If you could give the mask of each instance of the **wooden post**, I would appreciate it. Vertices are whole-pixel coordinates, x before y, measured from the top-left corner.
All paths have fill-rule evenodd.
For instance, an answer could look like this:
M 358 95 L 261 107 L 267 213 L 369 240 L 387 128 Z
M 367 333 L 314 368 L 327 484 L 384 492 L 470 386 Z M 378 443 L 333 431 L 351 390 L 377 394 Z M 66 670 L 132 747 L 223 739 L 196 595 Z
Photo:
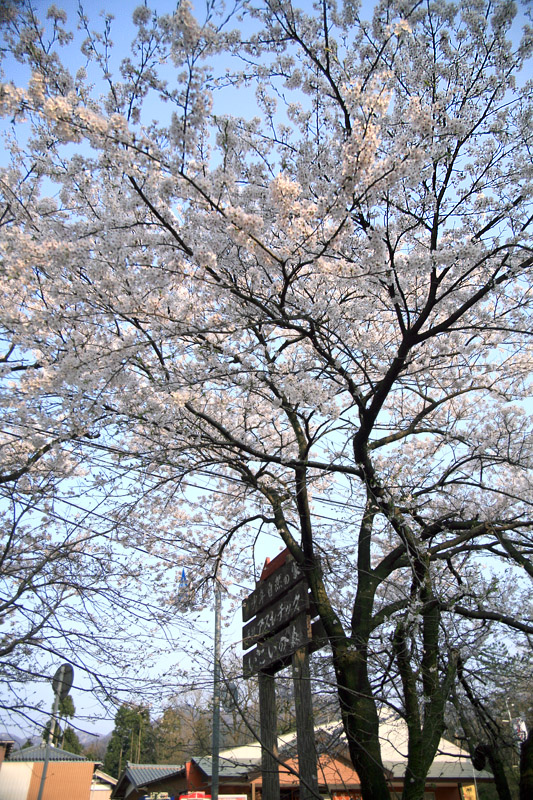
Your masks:
M 310 625 L 313 613 L 307 584 L 300 568 L 286 550 L 266 565 L 254 591 L 243 601 L 242 614 L 245 625 L 243 629 L 243 649 L 248 651 L 243 654 L 243 674 L 245 678 L 259 674 L 260 723 L 262 750 L 262 800 L 280 800 L 279 763 L 277 759 L 276 708 L 274 674 L 292 661 L 296 713 L 297 741 L 300 781 L 300 800 L 320 800 L 318 789 L 317 765 L 309 665 L 309 648 L 319 649 L 328 641 L 316 624 Z
M 297 744 L 300 780 L 300 800 L 316 800 L 320 797 L 318 789 L 317 766 L 317 755 L 314 734 L 314 726 L 308 648 L 304 646 L 299 648 L 292 656 L 292 666 L 295 702 L 297 735 Z
M 262 752 L 262 800 L 280 800 L 279 763 L 277 759 L 278 754 L 277 741 L 277 722 L 275 688 L 275 680 L 273 675 L 260 671 L 258 675 L 259 689 L 261 746 Z

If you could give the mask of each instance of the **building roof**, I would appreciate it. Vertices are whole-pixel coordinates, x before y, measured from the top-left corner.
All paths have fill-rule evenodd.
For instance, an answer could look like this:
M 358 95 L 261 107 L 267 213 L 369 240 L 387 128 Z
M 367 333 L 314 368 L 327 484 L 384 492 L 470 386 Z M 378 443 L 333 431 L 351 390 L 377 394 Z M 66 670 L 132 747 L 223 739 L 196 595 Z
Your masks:
M 319 726 L 315 730 L 320 770 L 328 785 L 359 785 L 359 779 L 348 758 L 346 739 L 342 725 L 338 722 Z M 441 738 L 438 750 L 427 777 L 428 782 L 492 780 L 490 772 L 474 770 L 468 752 Z M 261 748 L 258 741 L 250 744 L 221 751 L 219 763 L 219 777 L 228 784 L 260 780 L 261 758 Z M 408 739 L 407 726 L 403 720 L 389 716 L 380 725 L 383 764 L 389 778 L 400 780 L 404 777 L 407 761 L 407 747 Z M 128 762 L 113 793 L 112 797 L 121 797 L 127 788 L 127 794 L 148 786 L 164 779 L 185 776 L 185 767 L 176 765 L 137 765 Z M 278 738 L 280 758 L 290 767 L 297 768 L 296 733 L 290 733 Z M 205 774 L 207 786 L 212 776 L 212 756 L 190 759 Z M 280 777 L 282 784 L 291 785 L 294 779 L 289 769 L 280 767 Z
M 493 780 L 492 774 L 487 771 L 474 769 L 468 752 L 441 737 L 436 754 L 427 776 L 427 781 Z M 408 754 L 408 730 L 405 722 L 400 718 L 391 715 L 382 719 L 379 729 L 383 766 L 391 778 L 403 779 L 406 767 Z M 321 727 L 317 731 L 321 752 L 333 752 L 348 755 L 347 743 L 342 724 L 337 722 Z
M 220 759 L 225 759 L 235 764 L 254 765 L 260 764 L 261 760 L 261 745 L 259 741 L 255 741 L 244 745 L 235 747 L 224 750 L 220 752 Z M 284 750 L 289 749 L 296 746 L 296 732 L 289 732 L 289 733 L 278 736 L 278 749 L 280 753 Z
M 475 770 L 470 758 L 466 759 L 463 758 L 452 763 L 435 760 L 432 765 L 428 773 L 427 781 L 451 780 L 449 779 L 458 780 L 476 781 L 493 780 L 493 774 L 485 770 Z
M 493 776 L 487 771 L 474 769 L 468 752 L 442 738 L 428 775 L 427 780 L 466 780 L 471 779 L 492 780 Z M 408 732 L 406 723 L 400 718 L 390 715 L 382 718 L 380 725 L 381 750 L 384 768 L 392 778 L 403 778 L 406 768 L 408 749 Z M 343 727 L 339 721 L 315 727 L 315 734 L 319 752 L 327 752 L 347 755 L 347 742 Z M 235 765 L 247 766 L 249 772 L 253 771 L 250 765 L 261 766 L 261 749 L 258 741 L 244 746 L 222 751 L 220 757 Z M 283 759 L 288 759 L 296 755 L 296 732 L 292 732 L 278 738 L 279 756 Z
M 436 754 L 427 776 L 427 780 L 492 780 L 492 774 L 483 770 L 475 770 L 473 766 L 468 752 L 441 737 Z M 400 718 L 389 716 L 380 725 L 381 750 L 384 767 L 391 773 L 392 777 L 403 778 L 407 761 L 408 749 L 408 732 L 406 723 Z
M 219 777 L 226 778 L 241 778 L 246 779 L 249 772 L 257 766 L 257 758 L 236 758 L 227 757 L 222 753 L 220 753 L 219 760 Z M 212 771 L 212 756 L 207 756 L 191 760 L 204 772 L 206 776 L 211 777 Z
M 45 760 L 46 749 L 46 745 L 43 743 L 38 745 L 15 751 L 10 754 L 9 761 L 39 762 Z M 84 755 L 78 755 L 50 745 L 49 752 L 49 761 L 89 761 Z
M 141 765 L 128 763 L 126 769 L 135 780 L 136 785 L 140 786 L 161 778 L 171 776 L 179 772 L 183 769 L 183 765 L 154 765 L 156 764 Z
M 146 786 L 151 783 L 162 779 L 172 777 L 183 771 L 184 767 L 180 765 L 133 764 L 127 761 L 126 767 L 120 776 L 113 791 L 112 797 L 119 795 L 125 786 L 129 786 L 131 791 Z
M 116 778 L 106 773 L 99 769 L 95 769 L 93 776 L 93 783 L 97 783 L 115 786 L 117 782 Z

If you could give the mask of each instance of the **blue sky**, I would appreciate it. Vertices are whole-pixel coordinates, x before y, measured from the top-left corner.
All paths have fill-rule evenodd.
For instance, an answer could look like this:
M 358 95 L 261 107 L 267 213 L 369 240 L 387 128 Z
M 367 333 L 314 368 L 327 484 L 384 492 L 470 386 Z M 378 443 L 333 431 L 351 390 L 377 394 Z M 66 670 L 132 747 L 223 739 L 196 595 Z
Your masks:
M 140 4 L 135 0 L 105 0 L 97 0 L 91 4 L 87 3 L 87 11 L 94 22 L 93 27 L 98 28 L 102 27 L 102 21 L 98 17 L 101 8 L 111 12 L 115 17 L 112 28 L 112 37 L 115 42 L 119 59 L 127 54 L 127 49 L 135 30 L 131 20 L 133 10 Z M 240 638 L 240 621 L 239 614 L 235 614 L 231 627 L 225 632 L 225 645 Z M 67 10 L 70 22 L 75 23 L 78 5 L 77 0 L 68 0 L 64 2 L 58 0 L 57 5 Z M 161 13 L 171 12 L 176 4 L 171 0 L 157 0 L 153 5 Z M 72 48 L 68 53 L 72 60 L 72 66 L 74 70 L 83 64 L 83 57 Z M 34 7 L 44 16 L 50 4 L 47 0 L 35 0 Z M 271 547 L 273 551 L 264 553 L 273 556 L 278 552 L 278 540 L 270 539 L 267 547 Z M 204 622 L 207 628 L 212 629 L 210 612 L 206 612 L 204 616 Z M 311 10 L 312 4 L 308 0 L 298 4 L 306 10 Z M 13 64 L 13 74 L 7 76 L 16 81 L 18 76 L 15 71 L 17 67 Z M 74 701 L 81 711 L 82 703 L 74 693 Z M 52 699 L 51 687 L 45 701 L 51 705 Z M 237 114 L 246 112 L 235 106 L 231 111 Z M 208 675 L 208 665 L 209 659 L 206 653 L 206 663 L 203 667 Z M 200 13 L 203 7 L 202 1 L 195 4 Z M 368 13 L 364 16 L 369 16 L 373 3 L 367 3 Z M 209 650 L 209 642 L 205 647 Z

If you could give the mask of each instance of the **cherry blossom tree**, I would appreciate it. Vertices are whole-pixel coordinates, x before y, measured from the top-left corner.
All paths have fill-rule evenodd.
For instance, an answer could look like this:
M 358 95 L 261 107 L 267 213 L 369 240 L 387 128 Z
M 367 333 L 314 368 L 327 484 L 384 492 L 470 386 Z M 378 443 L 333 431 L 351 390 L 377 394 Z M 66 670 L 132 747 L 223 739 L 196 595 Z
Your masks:
M 383 0 L 365 23 L 355 2 L 319 2 L 304 12 L 285 0 L 238 2 L 230 15 L 211 3 L 202 22 L 183 1 L 172 15 L 158 15 L 142 5 L 133 14 L 137 30 L 130 56 L 114 61 L 109 17 L 100 33 L 80 14 L 83 43 L 74 70 L 66 15 L 53 6 L 42 23 L 28 4 L 5 15 L 5 62 L 28 70 L 28 80 L 3 82 L 1 102 L 9 133 L 10 163 L 2 169 L 3 388 L 11 435 L 5 453 L 12 482 L 45 451 L 59 462 L 76 447 L 86 468 L 101 477 L 127 469 L 135 499 L 135 542 L 186 547 L 213 574 L 245 567 L 259 535 L 273 531 L 302 566 L 330 643 L 343 722 L 365 800 L 389 797 L 379 747 L 379 712 L 386 702 L 405 717 L 410 735 L 404 798 L 420 798 L 444 725 L 444 708 L 460 662 L 484 625 L 533 634 L 530 600 L 516 614 L 492 587 L 502 566 L 515 591 L 531 576 L 531 427 L 526 399 L 530 391 L 532 122 L 531 87 L 524 74 L 533 44 L 531 27 L 516 32 L 514 2 L 477 0 L 461 11 L 454 4 Z
M 164 591 L 172 596 L 172 576 L 161 559 L 122 543 L 132 535 L 118 516 L 119 508 L 115 505 L 112 515 L 106 515 L 102 492 L 98 506 L 84 505 L 85 493 L 81 481 L 73 481 L 61 492 L 61 481 L 51 484 L 51 475 L 41 462 L 39 470 L 35 469 L 10 485 L 9 480 L 2 488 L 0 571 L 0 682 L 2 686 L 1 716 L 4 725 L 40 732 L 49 718 L 50 706 L 43 702 L 43 691 L 36 691 L 39 683 L 49 684 L 60 663 L 67 661 L 75 666 L 75 693 L 89 693 L 101 701 L 100 714 L 104 716 L 110 704 L 139 691 L 147 701 L 163 693 L 150 691 L 151 681 L 146 668 L 176 644 L 167 631 L 170 618 L 176 634 L 187 635 L 186 626 L 177 624 L 157 583 L 161 572 L 165 572 Z M 145 654 L 139 664 L 139 650 Z M 168 675 L 169 689 L 174 686 Z M 98 496 L 93 487 L 93 501 Z

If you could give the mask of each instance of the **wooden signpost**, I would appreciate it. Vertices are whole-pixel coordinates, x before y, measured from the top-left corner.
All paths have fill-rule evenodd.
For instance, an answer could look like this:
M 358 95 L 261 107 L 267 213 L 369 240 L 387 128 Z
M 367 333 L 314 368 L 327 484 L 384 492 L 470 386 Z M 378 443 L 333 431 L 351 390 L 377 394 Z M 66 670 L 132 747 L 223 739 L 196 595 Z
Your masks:
M 246 622 L 277 599 L 281 597 L 294 585 L 303 580 L 303 575 L 298 565 L 292 560 L 286 560 L 283 564 L 263 581 L 260 580 L 255 590 L 243 601 L 242 608 L 243 621 Z
M 247 649 L 272 634 L 288 625 L 299 613 L 308 609 L 310 605 L 307 584 L 300 578 L 299 583 L 271 605 L 264 611 L 258 614 L 253 620 L 243 627 L 243 649 Z
M 243 672 L 245 678 L 258 674 L 259 685 L 262 758 L 262 800 L 279 800 L 280 796 L 275 689 L 274 674 L 292 662 L 296 712 L 297 738 L 301 800 L 315 800 L 319 799 L 309 665 L 309 651 L 315 631 L 315 650 L 325 642 L 316 625 L 311 623 L 311 606 L 307 582 L 297 563 L 284 550 L 263 573 L 264 577 L 258 583 L 255 590 L 244 600 L 242 608 L 243 622 L 247 623 L 243 629 L 243 650 L 250 650 L 243 657 Z

